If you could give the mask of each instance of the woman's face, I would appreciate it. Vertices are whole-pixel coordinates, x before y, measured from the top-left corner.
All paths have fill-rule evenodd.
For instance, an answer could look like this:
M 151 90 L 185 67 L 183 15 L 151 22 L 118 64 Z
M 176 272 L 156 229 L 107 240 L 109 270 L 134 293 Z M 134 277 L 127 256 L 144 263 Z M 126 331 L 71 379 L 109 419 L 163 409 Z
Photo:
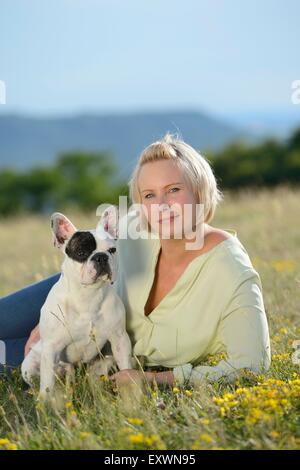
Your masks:
M 187 226 L 193 227 L 195 220 L 195 213 L 196 201 L 191 188 L 183 174 L 182 170 L 171 160 L 158 160 L 160 161 L 150 162 L 143 164 L 140 170 L 138 178 L 138 186 L 144 213 L 153 231 L 164 238 L 168 238 L 168 233 L 170 238 L 182 238 Z

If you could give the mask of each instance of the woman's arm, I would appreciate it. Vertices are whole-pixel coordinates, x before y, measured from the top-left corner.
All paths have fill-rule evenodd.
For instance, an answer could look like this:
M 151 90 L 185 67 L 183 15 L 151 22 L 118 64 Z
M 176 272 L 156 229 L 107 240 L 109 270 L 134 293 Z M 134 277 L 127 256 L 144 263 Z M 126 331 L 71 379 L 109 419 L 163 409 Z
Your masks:
M 175 380 L 174 375 L 172 370 L 168 371 L 160 372 L 146 372 L 147 379 L 150 384 L 154 384 L 155 383 L 159 385 L 166 385 L 173 386 L 175 382 Z
M 228 305 L 222 315 L 220 324 L 219 331 L 224 348 L 227 352 L 228 359 L 220 361 L 216 366 L 197 366 L 193 368 L 191 364 L 185 364 L 173 369 L 175 380 L 179 383 L 189 382 L 193 385 L 205 378 L 210 381 L 217 380 L 222 377 L 226 377 L 233 380 L 238 375 L 238 371 L 243 368 L 247 368 L 256 373 L 261 373 L 269 368 L 271 360 L 270 342 L 268 325 L 263 302 L 261 282 L 258 274 L 254 269 L 250 269 L 243 273 L 232 296 Z
M 39 324 L 31 331 L 31 333 L 27 342 L 25 346 L 25 356 L 29 353 L 31 349 L 40 339 Z

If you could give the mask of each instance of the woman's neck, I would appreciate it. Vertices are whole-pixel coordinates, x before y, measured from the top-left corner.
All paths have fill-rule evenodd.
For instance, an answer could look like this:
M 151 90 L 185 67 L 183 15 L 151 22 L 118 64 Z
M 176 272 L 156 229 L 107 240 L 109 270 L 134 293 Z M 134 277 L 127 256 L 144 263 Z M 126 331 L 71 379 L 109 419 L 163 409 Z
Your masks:
M 196 236 L 190 239 L 185 237 L 178 239 L 173 238 L 167 239 L 160 238 L 161 250 L 161 259 L 166 262 L 175 265 L 190 257 L 191 258 L 200 253 L 204 246 L 204 242 L 206 234 L 210 231 L 210 227 L 206 224 L 204 224 L 203 232 L 202 241 L 198 249 L 187 249 L 186 245 L 195 242 Z

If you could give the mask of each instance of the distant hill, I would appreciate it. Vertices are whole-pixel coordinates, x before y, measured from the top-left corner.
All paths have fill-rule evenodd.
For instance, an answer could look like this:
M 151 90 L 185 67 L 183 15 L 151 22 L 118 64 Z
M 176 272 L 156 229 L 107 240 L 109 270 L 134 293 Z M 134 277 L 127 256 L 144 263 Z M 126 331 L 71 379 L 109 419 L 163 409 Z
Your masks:
M 62 152 L 72 150 L 107 150 L 111 151 L 120 167 L 120 175 L 125 177 L 129 175 L 140 152 L 147 145 L 163 136 L 166 131 L 179 132 L 183 139 L 199 150 L 204 151 L 208 149 L 216 150 L 233 139 L 245 137 L 245 131 L 227 123 L 200 112 L 190 112 L 156 112 L 100 115 L 82 115 L 67 117 L 44 118 L 13 115 L 0 115 L 0 168 L 7 167 L 13 167 L 23 169 L 36 165 L 42 166 L 51 164 L 57 155 Z

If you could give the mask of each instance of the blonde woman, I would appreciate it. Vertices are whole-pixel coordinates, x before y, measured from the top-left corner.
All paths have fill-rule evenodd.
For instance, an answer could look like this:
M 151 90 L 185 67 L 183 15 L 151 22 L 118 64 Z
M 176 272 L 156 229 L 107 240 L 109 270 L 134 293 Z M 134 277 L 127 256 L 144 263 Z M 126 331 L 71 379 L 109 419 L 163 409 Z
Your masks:
M 234 231 L 215 228 L 210 224 L 218 204 L 222 198 L 210 165 L 196 150 L 182 140 L 167 134 L 163 139 L 148 146 L 140 156 L 129 183 L 131 202 L 139 205 L 143 208 L 142 212 L 129 212 L 126 217 L 126 224 L 138 222 L 142 233 L 146 231 L 150 237 L 125 237 L 118 240 L 119 269 L 116 287 L 125 305 L 127 313 L 127 327 L 135 356 L 143 356 L 145 372 L 138 370 L 124 370 L 110 377 L 119 384 L 143 378 L 152 383 L 173 385 L 186 383 L 195 384 L 203 380 L 234 379 L 241 369 L 246 368 L 258 374 L 269 369 L 271 356 L 268 325 L 264 307 L 260 277 L 253 267 L 246 251 Z M 17 330 L 25 339 L 30 324 L 38 320 L 39 309 L 47 292 L 58 278 L 57 274 L 39 283 L 34 284 L 0 300 L 0 337 L 7 313 L 6 307 L 13 312 L 10 321 L 10 340 L 15 340 Z M 225 351 L 226 357 L 214 366 L 201 365 L 207 356 Z M 182 219 L 186 206 L 190 208 L 190 231 L 186 231 L 177 222 Z M 39 336 L 37 326 L 26 343 L 26 354 Z M 31 301 L 35 295 L 35 303 L 31 312 L 20 304 L 20 299 Z M 26 309 L 27 319 L 17 325 L 22 316 L 19 310 Z M 199 224 L 197 207 L 203 208 L 202 219 Z M 168 226 L 167 237 L 164 227 Z M 198 243 L 200 233 L 202 243 Z

